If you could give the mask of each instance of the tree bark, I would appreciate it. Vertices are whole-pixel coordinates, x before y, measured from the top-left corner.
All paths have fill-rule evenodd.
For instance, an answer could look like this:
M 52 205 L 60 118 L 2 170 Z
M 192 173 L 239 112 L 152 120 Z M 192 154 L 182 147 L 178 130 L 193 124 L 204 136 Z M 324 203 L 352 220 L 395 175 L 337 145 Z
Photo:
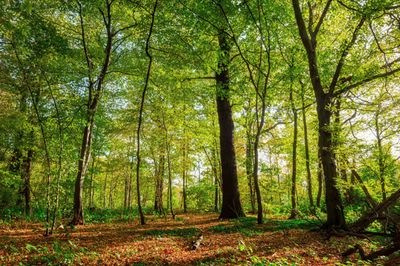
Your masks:
M 246 137 L 247 138 L 246 143 L 246 174 L 248 181 L 249 192 L 251 208 L 251 213 L 256 213 L 255 206 L 255 197 L 253 181 L 253 166 L 254 164 L 251 139 L 250 133 L 248 133 Z
M 238 180 L 236 164 L 236 158 L 234 146 L 234 125 L 232 117 L 232 111 L 229 96 L 229 82 L 230 84 L 229 70 L 230 52 L 231 46 L 228 35 L 223 29 L 218 32 L 218 37 L 220 52 L 218 60 L 218 69 L 216 76 L 217 97 L 216 97 L 218 117 L 220 130 L 220 151 L 222 171 L 222 192 L 223 196 L 220 217 L 222 219 L 236 218 L 245 216 L 240 200 L 240 195 L 238 185 Z
M 291 87 L 290 94 L 290 101 L 291 107 L 293 114 L 293 133 L 292 154 L 292 169 L 291 190 L 291 214 L 289 218 L 290 219 L 296 219 L 298 214 L 296 197 L 297 195 L 297 182 L 296 178 L 297 172 L 297 146 L 298 124 L 298 114 L 294 103 L 293 96 L 293 91 Z
M 323 171 L 321 163 L 321 161 L 319 153 L 318 154 L 318 168 L 317 172 L 318 182 L 318 188 L 316 201 L 316 205 L 319 209 L 321 206 L 321 200 L 323 188 Z
M 314 207 L 312 183 L 312 179 L 310 165 L 309 145 L 308 136 L 307 124 L 306 111 L 304 97 L 304 91 L 302 94 L 302 112 L 303 124 L 304 138 L 305 152 L 307 179 L 307 189 L 310 207 L 311 211 L 315 213 Z
M 106 0 L 106 15 L 100 10 L 104 19 L 104 24 L 107 35 L 107 41 L 105 49 L 105 57 L 100 72 L 95 82 L 92 78 L 94 67 L 90 57 L 86 41 L 85 27 L 84 26 L 82 5 L 78 1 L 81 30 L 81 39 L 88 70 L 88 91 L 89 95 L 87 103 L 86 124 L 83 131 L 83 135 L 78 164 L 78 170 L 75 184 L 74 197 L 73 218 L 70 224 L 77 225 L 84 224 L 83 206 L 82 197 L 84 178 L 86 174 L 88 165 L 90 158 L 90 154 L 95 116 L 97 109 L 103 90 L 103 85 L 109 66 L 111 58 L 113 39 L 114 35 L 112 31 L 111 22 L 111 4 L 113 3 Z
M 381 191 L 383 200 L 387 199 L 386 198 L 386 194 L 385 175 L 385 168 L 383 155 L 382 140 L 383 140 L 381 132 L 379 125 L 379 120 L 380 110 L 377 110 L 375 114 L 374 120 L 375 124 L 375 134 L 377 139 L 378 157 L 378 165 L 379 169 L 378 173 L 378 177 L 380 184 Z
M 184 136 L 183 147 L 183 157 L 182 178 L 183 183 L 182 185 L 182 189 L 183 207 L 183 212 L 186 213 L 187 213 L 187 151 L 186 136 Z M 184 129 L 184 133 L 185 135 L 185 131 Z
M 159 159 L 158 166 L 156 172 L 156 180 L 155 197 L 154 208 L 156 212 L 160 214 L 164 214 L 163 201 L 163 188 L 164 184 L 165 164 L 165 154 L 160 154 Z
M 316 38 L 324 18 L 330 7 L 332 0 L 328 0 L 315 29 L 309 32 L 305 24 L 299 2 L 298 0 L 292 0 L 292 3 L 299 32 L 302 42 L 307 54 L 309 70 L 309 75 L 313 88 L 317 105 L 318 125 L 319 138 L 318 143 L 319 152 L 325 180 L 325 195 L 327 211 L 327 220 L 325 224 L 325 228 L 340 228 L 345 229 L 346 225 L 342 203 L 339 191 L 336 184 L 337 172 L 332 140 L 331 123 L 332 112 L 330 108 L 333 102 L 333 91 L 337 83 L 339 75 L 344 63 L 344 59 L 348 52 L 350 45 L 354 44 L 357 31 L 362 26 L 363 20 L 358 25 L 351 41 L 343 52 L 338 64 L 335 74 L 329 87 L 329 93 L 325 92 L 320 77 L 318 66 L 316 49 L 317 45 Z
M 25 203 L 25 215 L 28 216 L 32 216 L 31 199 L 31 187 L 30 183 L 31 177 L 31 166 L 33 155 L 33 151 L 34 150 L 30 149 L 27 152 L 27 156 L 23 159 L 22 166 L 22 176 L 24 184 L 23 185 L 23 191 Z
M 143 212 L 141 203 L 140 184 L 140 168 L 141 160 L 140 147 L 141 149 L 140 142 L 140 137 L 142 124 L 144 104 L 146 94 L 148 87 L 150 77 L 153 58 L 150 52 L 150 43 L 154 25 L 156 9 L 158 4 L 158 0 L 156 0 L 154 4 L 153 9 L 151 15 L 151 22 L 149 31 L 148 36 L 146 41 L 145 52 L 149 60 L 148 65 L 147 72 L 141 98 L 139 112 L 138 125 L 136 135 L 137 148 L 136 153 L 137 164 L 136 165 L 136 184 L 137 200 L 139 216 L 141 225 L 145 225 L 145 218 Z

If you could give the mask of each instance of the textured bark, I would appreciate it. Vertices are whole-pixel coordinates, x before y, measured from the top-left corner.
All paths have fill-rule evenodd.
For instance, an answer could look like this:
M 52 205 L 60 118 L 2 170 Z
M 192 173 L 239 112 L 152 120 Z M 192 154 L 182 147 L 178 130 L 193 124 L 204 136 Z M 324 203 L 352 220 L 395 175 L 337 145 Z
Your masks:
M 217 95 L 216 99 L 219 125 L 220 129 L 220 150 L 222 173 L 222 192 L 223 196 L 220 218 L 236 218 L 245 216 L 242 207 L 240 200 L 240 195 L 238 187 L 238 180 L 236 164 L 236 158 L 234 146 L 234 125 L 232 117 L 232 111 L 229 99 L 229 85 L 230 81 L 229 74 L 229 65 L 230 57 L 229 57 L 231 46 L 227 33 L 222 29 L 218 34 L 218 38 L 220 51 L 220 55 L 218 61 L 218 70 L 216 74 L 216 79 Z

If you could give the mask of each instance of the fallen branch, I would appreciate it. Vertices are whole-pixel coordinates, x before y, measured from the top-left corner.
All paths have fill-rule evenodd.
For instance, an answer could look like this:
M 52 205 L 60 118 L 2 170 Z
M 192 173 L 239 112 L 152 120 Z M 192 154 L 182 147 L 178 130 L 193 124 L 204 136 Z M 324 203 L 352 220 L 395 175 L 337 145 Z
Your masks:
M 381 213 L 385 211 L 391 206 L 395 204 L 400 197 L 400 189 L 395 192 L 389 197 L 365 213 L 355 222 L 348 227 L 354 232 L 358 232 L 363 230 L 369 226 L 373 221 L 379 218 Z
M 395 252 L 400 250 L 400 246 L 395 244 L 393 244 L 387 247 L 371 253 L 367 255 L 366 254 L 364 250 L 361 246 L 357 244 L 352 248 L 351 248 L 344 252 L 342 254 L 343 257 L 347 257 L 357 252 L 357 250 L 362 260 L 372 260 L 377 258 L 381 256 L 388 256 L 394 253 Z
M 192 250 L 196 250 L 200 247 L 201 243 L 203 240 L 203 236 L 201 233 L 200 235 L 196 241 L 193 241 L 192 248 Z

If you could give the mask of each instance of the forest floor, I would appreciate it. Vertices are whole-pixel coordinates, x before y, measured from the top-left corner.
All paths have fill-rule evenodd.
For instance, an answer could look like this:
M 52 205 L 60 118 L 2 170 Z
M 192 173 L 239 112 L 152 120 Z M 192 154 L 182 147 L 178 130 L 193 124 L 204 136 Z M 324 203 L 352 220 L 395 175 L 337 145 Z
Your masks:
M 369 265 L 367 262 L 360 262 L 358 255 L 354 255 L 346 261 L 339 254 L 358 242 L 368 250 L 380 247 L 377 242 L 357 239 L 353 237 L 332 237 L 328 240 L 321 232 L 309 230 L 316 227 L 315 222 L 304 220 L 269 219 L 262 225 L 256 225 L 254 216 L 234 221 L 219 221 L 217 214 L 180 214 L 175 220 L 159 217 L 147 217 L 147 225 L 141 226 L 136 223 L 119 222 L 100 224 L 90 224 L 73 228 L 59 229 L 52 235 L 48 237 L 43 237 L 43 224 L 38 224 L 19 222 L 7 225 L 0 225 L 0 265 L 16 265 L 20 264 L 31 265 L 66 265 L 70 264 L 79 265 L 196 265 Z M 204 235 L 201 246 L 196 250 L 191 249 L 192 241 L 197 239 L 200 234 Z M 376 261 L 370 264 L 377 265 Z

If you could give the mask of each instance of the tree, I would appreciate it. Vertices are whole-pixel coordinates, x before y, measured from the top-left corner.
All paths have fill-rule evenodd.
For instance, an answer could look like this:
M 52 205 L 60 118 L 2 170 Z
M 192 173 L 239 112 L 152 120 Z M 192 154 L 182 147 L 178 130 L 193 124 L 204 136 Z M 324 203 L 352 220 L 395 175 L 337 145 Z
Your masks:
M 377 13 L 385 9 L 388 5 L 378 6 L 375 9 L 369 10 L 370 7 L 365 7 L 361 6 L 359 10 L 345 7 L 347 12 L 358 12 L 356 19 L 350 18 L 354 25 L 348 41 L 343 40 L 335 69 L 329 77 L 330 81 L 328 85 L 324 85 L 324 81 L 329 78 L 321 75 L 323 65 L 319 64 L 317 41 L 321 28 L 327 17 L 327 13 L 332 12 L 332 0 L 328 0 L 324 6 L 316 21 L 315 11 L 316 7 L 309 3 L 308 6 L 309 15 L 307 28 L 302 11 L 298 0 L 292 0 L 293 9 L 300 37 L 306 52 L 308 61 L 310 81 L 313 87 L 317 106 L 317 110 L 319 125 L 319 150 L 325 181 L 325 194 L 327 209 L 327 218 L 326 227 L 346 228 L 346 224 L 341 197 L 337 185 L 337 172 L 331 126 L 331 120 L 333 112 L 331 107 L 336 97 L 348 91 L 380 78 L 386 77 L 400 71 L 400 68 L 386 71 L 385 72 L 362 77 L 359 81 L 351 82 L 352 79 L 343 75 L 347 74 L 343 70 L 351 50 L 355 45 L 363 27 L 367 19 L 373 18 L 370 12 Z M 350 81 L 350 84 L 345 83 Z
M 98 66 L 94 65 L 87 41 L 87 34 L 85 29 L 83 5 L 78 1 L 81 32 L 81 37 L 82 47 L 87 67 L 87 76 L 88 82 L 87 86 L 88 96 L 86 106 L 86 122 L 83 131 L 83 135 L 78 164 L 78 170 L 75 184 L 73 216 L 71 223 L 72 224 L 76 225 L 85 223 L 84 222 L 82 196 L 84 179 L 90 158 L 91 150 L 93 129 L 95 121 L 95 116 L 102 93 L 103 93 L 104 83 L 108 70 L 110 64 L 112 52 L 113 39 L 116 33 L 113 28 L 112 23 L 111 9 L 113 1 L 105 0 L 106 11 L 99 7 L 99 10 L 103 18 L 105 30 L 106 30 L 106 44 L 104 50 L 104 54 L 103 61 L 100 66 L 101 70 L 95 77 L 95 70 Z

